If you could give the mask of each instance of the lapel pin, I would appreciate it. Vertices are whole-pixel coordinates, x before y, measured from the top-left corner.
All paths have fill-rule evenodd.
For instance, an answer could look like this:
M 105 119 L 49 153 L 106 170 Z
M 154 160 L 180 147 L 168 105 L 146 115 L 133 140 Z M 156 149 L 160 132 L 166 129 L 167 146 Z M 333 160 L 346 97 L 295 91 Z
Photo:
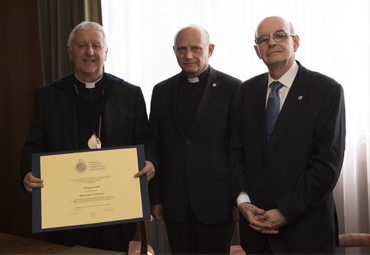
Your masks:
M 216 83 L 213 83 L 212 86 L 215 87 L 217 86 Z
M 302 100 L 303 98 L 303 96 L 299 96 L 298 99 L 298 100 Z

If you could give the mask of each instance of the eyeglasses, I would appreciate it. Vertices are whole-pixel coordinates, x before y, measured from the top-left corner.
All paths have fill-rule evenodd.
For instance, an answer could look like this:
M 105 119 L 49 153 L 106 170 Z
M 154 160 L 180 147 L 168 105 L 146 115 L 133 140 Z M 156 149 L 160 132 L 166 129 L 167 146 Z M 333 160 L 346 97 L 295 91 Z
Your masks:
M 278 42 L 286 40 L 290 36 L 295 36 L 295 34 L 288 33 L 284 31 L 277 31 L 273 34 L 273 38 L 275 42 Z M 270 39 L 270 35 L 262 35 L 254 40 L 257 45 L 260 46 L 266 45 L 269 41 Z

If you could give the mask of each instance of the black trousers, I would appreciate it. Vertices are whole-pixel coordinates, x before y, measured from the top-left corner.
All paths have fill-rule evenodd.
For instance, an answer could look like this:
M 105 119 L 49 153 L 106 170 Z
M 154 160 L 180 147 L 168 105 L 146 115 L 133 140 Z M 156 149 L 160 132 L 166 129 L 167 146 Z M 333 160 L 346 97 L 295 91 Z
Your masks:
M 166 221 L 167 232 L 172 252 L 172 254 L 230 254 L 230 244 L 234 227 L 233 221 L 221 224 L 205 224 L 199 221 L 194 214 L 190 206 L 189 207 L 186 218 L 183 222 L 177 223 Z
M 129 243 L 124 234 L 121 225 L 111 225 L 109 226 L 95 227 L 69 230 L 65 230 L 50 232 L 45 232 L 46 241 L 59 244 L 73 247 L 71 246 L 79 245 L 92 248 L 108 250 L 128 253 Z
M 269 254 L 273 254 L 273 253 L 270 248 L 268 241 L 266 240 L 265 244 L 262 249 L 256 252 L 250 253 L 246 252 L 246 254 L 265 254 L 265 255 Z

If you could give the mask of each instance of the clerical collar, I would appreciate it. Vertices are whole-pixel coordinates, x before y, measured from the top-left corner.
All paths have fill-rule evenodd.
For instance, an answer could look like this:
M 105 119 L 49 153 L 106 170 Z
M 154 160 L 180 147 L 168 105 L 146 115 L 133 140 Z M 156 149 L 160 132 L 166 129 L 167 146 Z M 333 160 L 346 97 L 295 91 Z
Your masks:
M 187 77 L 188 82 L 191 83 L 195 83 L 199 82 L 199 78 L 197 77 L 191 78 Z
M 201 80 L 208 76 L 210 68 L 208 65 L 208 68 L 201 74 L 197 77 L 192 78 L 186 77 L 188 82 L 191 83 L 197 83 Z M 185 73 L 184 75 L 186 76 Z
M 86 89 L 91 89 L 96 87 L 97 84 L 98 86 L 98 82 L 100 85 L 99 81 L 101 81 L 103 76 L 103 74 L 102 74 L 99 79 L 93 82 L 86 82 L 82 81 L 76 77 L 76 75 L 73 76 L 77 79 L 76 80 L 80 82 L 81 83 L 77 85 L 79 85 L 83 84 L 84 85 Z

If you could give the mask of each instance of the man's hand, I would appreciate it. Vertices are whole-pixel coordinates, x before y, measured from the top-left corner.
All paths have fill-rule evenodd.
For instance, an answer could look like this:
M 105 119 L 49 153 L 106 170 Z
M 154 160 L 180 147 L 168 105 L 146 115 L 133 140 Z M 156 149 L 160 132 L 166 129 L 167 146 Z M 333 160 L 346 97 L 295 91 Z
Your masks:
M 239 209 L 242 214 L 247 220 L 250 224 L 250 226 L 254 226 L 253 229 L 257 228 L 260 229 L 269 229 L 271 228 L 271 224 L 265 220 L 264 220 L 263 216 L 266 212 L 264 210 L 257 207 L 252 204 L 248 203 L 242 203 L 239 205 Z
M 254 225 L 250 225 L 250 227 L 264 234 L 277 234 L 279 233 L 278 228 L 279 228 L 289 223 L 288 221 L 281 212 L 277 209 L 274 209 L 267 211 L 262 215 L 257 215 L 253 218 L 257 221 L 269 223 L 268 224 L 272 227 L 268 228 L 262 228 L 258 226 Z
M 32 188 L 40 188 L 44 187 L 43 180 L 38 178 L 34 177 L 30 171 L 29 173 L 27 173 L 23 180 L 24 186 L 27 192 L 32 192 Z
M 160 222 L 158 221 L 162 220 L 163 216 L 163 211 L 162 204 L 157 204 L 155 205 L 151 205 L 151 213 L 154 217 L 157 222 Z
M 155 168 L 151 161 L 144 161 L 146 162 L 146 166 L 140 171 L 136 174 L 135 173 L 134 178 L 137 178 L 143 175 L 147 174 L 147 181 L 149 182 L 155 175 Z

